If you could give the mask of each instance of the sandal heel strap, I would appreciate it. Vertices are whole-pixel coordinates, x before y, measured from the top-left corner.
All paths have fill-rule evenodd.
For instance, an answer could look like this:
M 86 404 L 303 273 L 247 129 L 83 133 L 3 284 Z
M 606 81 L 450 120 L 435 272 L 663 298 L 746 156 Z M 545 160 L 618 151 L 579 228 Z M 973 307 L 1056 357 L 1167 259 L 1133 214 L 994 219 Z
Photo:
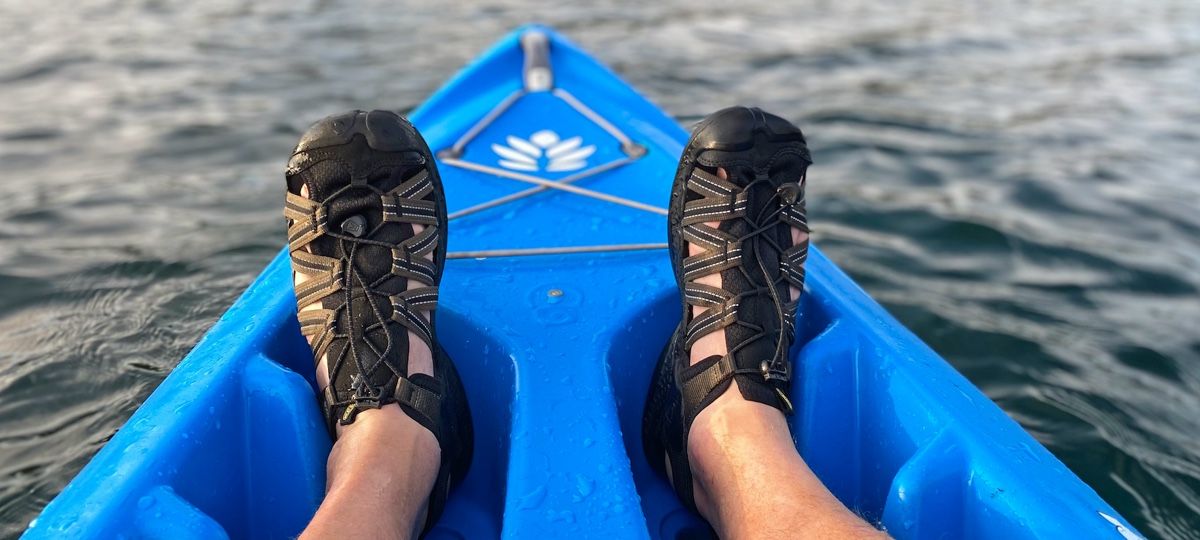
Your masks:
M 696 416 L 722 393 L 732 379 L 737 370 L 731 355 L 720 356 L 714 355 L 681 370 L 678 379 L 682 399 L 683 425 L 685 429 L 689 429 Z
M 777 408 L 786 415 L 790 415 L 793 411 L 792 405 L 786 396 L 786 384 L 791 377 L 775 374 L 772 379 L 767 379 L 756 369 L 739 369 L 731 355 L 721 356 L 714 355 L 681 370 L 679 374 L 678 381 L 681 393 L 684 428 L 688 430 L 698 414 L 727 390 L 732 381 L 736 380 L 738 389 L 744 399 L 758 402 Z
M 444 394 L 441 382 L 431 376 L 423 374 L 414 374 L 409 377 L 399 379 L 394 398 L 407 415 L 432 432 L 440 445 L 444 445 L 442 429 L 442 401 Z

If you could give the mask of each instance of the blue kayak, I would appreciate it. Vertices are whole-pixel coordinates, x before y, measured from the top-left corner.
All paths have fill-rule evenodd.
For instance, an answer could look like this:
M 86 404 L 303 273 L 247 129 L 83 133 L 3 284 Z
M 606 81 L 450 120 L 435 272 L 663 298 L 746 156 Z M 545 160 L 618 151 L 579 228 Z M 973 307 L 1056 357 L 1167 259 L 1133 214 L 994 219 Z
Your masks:
M 462 373 L 477 432 L 470 474 L 453 494 L 430 538 L 675 538 L 711 534 L 699 518 L 683 509 L 643 457 L 640 426 L 651 370 L 680 316 L 680 304 L 666 248 L 665 212 L 677 160 L 688 135 L 682 127 L 582 50 L 544 26 L 518 29 L 469 66 L 409 116 L 437 153 L 450 211 L 449 252 L 437 322 L 441 340 Z M 1140 538 L 1127 521 L 961 375 L 886 312 L 814 247 L 808 259 L 808 281 L 799 312 L 790 423 L 798 449 L 812 469 L 844 504 L 899 538 Z M 287 251 L 278 256 L 102 450 L 28 528 L 25 538 L 288 538 L 300 533 L 322 499 L 329 441 L 314 397 L 311 354 L 299 331 Z

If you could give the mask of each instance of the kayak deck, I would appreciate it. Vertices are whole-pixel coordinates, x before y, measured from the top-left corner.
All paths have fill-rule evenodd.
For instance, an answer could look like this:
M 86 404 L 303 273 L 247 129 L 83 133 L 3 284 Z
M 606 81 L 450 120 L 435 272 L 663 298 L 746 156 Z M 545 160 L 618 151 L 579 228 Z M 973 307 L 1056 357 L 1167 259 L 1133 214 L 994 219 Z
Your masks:
M 437 324 L 440 338 L 462 373 L 477 431 L 474 463 L 430 538 L 558 537 L 669 538 L 708 530 L 699 519 L 680 507 L 668 485 L 652 472 L 641 451 L 641 411 L 654 362 L 680 316 L 680 303 L 666 251 L 664 218 L 673 172 L 687 134 L 675 122 L 573 44 L 543 27 L 525 27 L 502 40 L 410 115 L 438 156 L 450 211 L 449 250 L 459 256 L 447 263 Z M 798 448 L 811 468 L 842 502 L 899 538 L 938 537 L 1012 538 L 1137 536 L 1124 519 L 948 364 L 884 311 L 817 249 L 811 250 L 794 354 L 796 369 L 791 396 L 798 412 L 789 419 Z M 311 355 L 298 330 L 286 250 L 276 258 L 126 424 L 26 531 L 26 537 L 148 538 L 293 537 L 302 529 L 323 497 L 325 458 L 330 447 L 313 394 Z M 504 196 L 514 200 L 480 208 Z

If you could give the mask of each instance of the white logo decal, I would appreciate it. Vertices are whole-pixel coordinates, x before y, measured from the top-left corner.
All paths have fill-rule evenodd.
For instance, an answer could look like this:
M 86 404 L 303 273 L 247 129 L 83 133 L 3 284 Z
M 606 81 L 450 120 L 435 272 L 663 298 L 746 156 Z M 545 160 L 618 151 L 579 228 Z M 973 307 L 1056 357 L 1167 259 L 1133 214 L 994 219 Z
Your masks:
M 511 170 L 535 172 L 541 170 L 549 172 L 559 172 L 572 171 L 584 168 L 587 164 L 586 159 L 595 152 L 595 145 L 581 146 L 582 138 L 577 136 L 562 140 L 558 134 L 551 130 L 541 130 L 531 135 L 527 140 L 511 135 L 506 138 L 507 146 L 492 143 L 491 148 L 500 159 L 498 165 Z

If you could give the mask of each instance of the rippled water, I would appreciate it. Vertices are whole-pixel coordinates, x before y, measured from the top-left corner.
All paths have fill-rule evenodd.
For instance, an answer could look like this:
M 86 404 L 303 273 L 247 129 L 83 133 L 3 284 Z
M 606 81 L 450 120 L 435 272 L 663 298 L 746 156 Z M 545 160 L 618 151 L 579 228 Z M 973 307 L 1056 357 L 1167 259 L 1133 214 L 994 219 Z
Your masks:
M 984 7 L 948 0 L 885 7 L 856 2 L 823 2 L 783 10 L 776 1 L 750 0 L 699 8 L 692 2 L 637 3 L 613 8 L 563 4 L 530 10 L 516 0 L 465 6 L 346 5 L 339 2 L 0 2 L 0 256 L 0 537 L 16 534 L 112 434 L 283 244 L 281 166 L 300 132 L 320 116 L 352 107 L 409 109 L 496 38 L 520 22 L 543 20 L 571 35 L 685 124 L 727 103 L 755 103 L 798 121 L 810 135 L 817 164 L 810 174 L 810 205 L 818 241 L 829 255 L 1147 534 L 1167 538 L 1200 537 L 1200 90 L 1200 4 L 1186 0 L 1153 3 L 1068 1 Z

